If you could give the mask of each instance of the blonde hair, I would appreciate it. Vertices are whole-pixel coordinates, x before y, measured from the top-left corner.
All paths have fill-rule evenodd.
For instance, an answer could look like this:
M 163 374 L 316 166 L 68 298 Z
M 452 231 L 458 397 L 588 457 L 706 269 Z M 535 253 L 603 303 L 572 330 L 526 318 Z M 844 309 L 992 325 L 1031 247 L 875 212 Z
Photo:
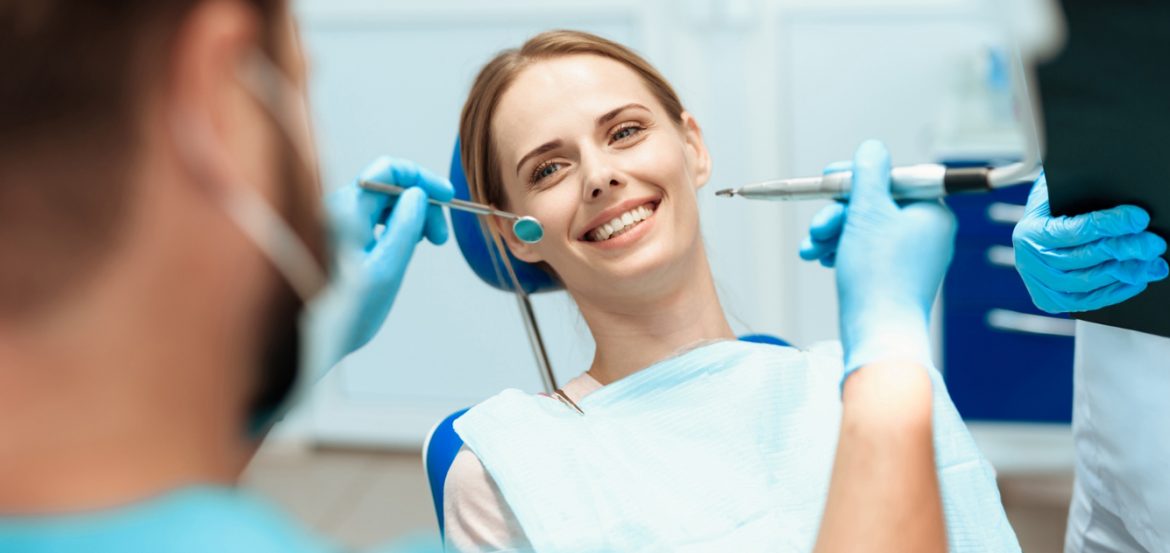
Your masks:
M 603 57 L 619 62 L 639 75 L 676 125 L 681 125 L 684 108 L 676 93 L 666 79 L 647 61 L 625 46 L 589 33 L 567 30 L 555 30 L 539 34 L 526 41 L 520 48 L 503 51 L 486 64 L 476 78 L 463 109 L 460 123 L 461 161 L 472 197 L 476 201 L 504 208 L 508 207 L 502 184 L 499 162 L 492 137 L 491 121 L 498 103 L 516 77 L 526 68 L 539 61 L 570 55 L 587 54 Z

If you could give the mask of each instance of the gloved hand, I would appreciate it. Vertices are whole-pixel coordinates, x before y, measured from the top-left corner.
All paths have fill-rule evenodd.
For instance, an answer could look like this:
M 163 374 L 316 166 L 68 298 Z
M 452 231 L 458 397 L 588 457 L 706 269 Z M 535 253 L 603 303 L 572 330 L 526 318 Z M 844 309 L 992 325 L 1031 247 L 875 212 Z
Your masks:
M 318 377 L 347 355 L 366 345 L 381 327 L 393 303 L 416 245 L 424 236 L 437 246 L 448 239 L 447 222 L 441 207 L 427 204 L 428 197 L 443 201 L 453 198 L 453 187 L 447 180 L 434 175 L 410 161 L 384 157 L 371 163 L 354 182 L 338 188 L 326 196 L 325 205 L 334 244 L 336 261 L 330 284 L 306 309 L 307 322 L 318 346 L 308 353 L 308 362 Z M 365 179 L 401 186 L 408 189 L 398 197 L 362 189 L 357 182 Z
M 928 324 L 931 307 L 953 255 L 956 224 L 953 215 L 938 201 L 895 203 L 889 192 L 890 166 L 889 154 L 879 141 L 867 141 L 858 148 L 852 164 L 852 190 L 848 204 L 836 204 L 826 207 L 814 219 L 809 236 L 801 247 L 801 257 L 807 260 L 819 259 L 826 266 L 835 266 L 839 300 L 841 337 L 845 353 L 846 377 L 865 364 L 888 359 L 907 359 L 932 367 Z M 833 165 L 830 170 L 844 169 L 841 165 Z
M 1165 240 L 1146 230 L 1150 221 L 1148 213 L 1136 206 L 1129 205 L 1068 217 L 1052 217 L 1050 211 L 1046 179 L 1043 173 L 1035 183 L 1028 199 L 1024 215 L 1013 231 L 1016 266 L 1035 304 L 1046 312 L 1057 313 L 1093 310 L 1122 302 L 1144 291 L 1149 283 L 1166 278 L 1170 270 L 1162 256 L 1168 248 Z
M 845 223 L 846 204 L 841 202 L 834 202 L 823 208 L 815 215 L 810 224 L 809 236 L 802 241 L 799 252 L 800 257 L 807 261 L 818 260 L 823 267 L 830 268 L 835 266 L 838 242 Z M 851 170 L 853 161 L 839 161 L 831 164 L 824 169 L 822 173 L 826 175 L 832 173 Z

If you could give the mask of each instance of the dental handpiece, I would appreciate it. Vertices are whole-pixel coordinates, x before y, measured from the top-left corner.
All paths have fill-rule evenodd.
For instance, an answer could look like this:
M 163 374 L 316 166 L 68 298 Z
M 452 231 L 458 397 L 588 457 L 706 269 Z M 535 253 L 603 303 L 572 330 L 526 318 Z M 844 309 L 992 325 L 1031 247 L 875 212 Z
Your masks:
M 923 200 L 940 198 L 947 195 L 966 192 L 988 191 L 1001 185 L 993 182 L 993 169 L 986 167 L 949 168 L 938 164 L 921 164 L 917 165 L 896 167 L 891 170 L 891 194 L 894 199 L 905 200 Z M 739 188 L 719 190 L 716 195 L 729 197 L 740 196 L 750 199 L 782 201 L 826 199 L 846 200 L 851 190 L 852 172 L 842 171 L 815 177 L 804 177 L 775 180 L 746 185 Z
M 486 205 L 459 199 L 453 199 L 445 202 L 428 198 L 430 204 L 441 206 L 446 206 L 452 209 L 483 215 L 490 215 L 513 220 L 513 231 L 520 240 L 527 243 L 538 243 L 543 237 L 544 231 L 541 222 L 532 216 L 522 216 L 509 212 L 493 208 Z M 368 180 L 362 180 L 358 182 L 363 189 L 394 195 L 399 195 L 405 191 L 405 187 Z

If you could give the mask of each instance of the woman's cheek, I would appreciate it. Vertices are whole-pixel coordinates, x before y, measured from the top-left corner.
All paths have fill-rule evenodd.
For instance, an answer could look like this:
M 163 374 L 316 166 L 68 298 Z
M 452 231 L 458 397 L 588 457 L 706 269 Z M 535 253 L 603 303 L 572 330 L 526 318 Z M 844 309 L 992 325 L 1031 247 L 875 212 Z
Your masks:
M 651 135 L 645 138 L 642 142 L 631 147 L 629 151 L 632 159 L 647 168 L 660 166 L 661 164 L 670 162 L 669 156 L 662 146 L 662 141 L 660 137 Z
M 637 167 L 636 173 L 644 174 L 650 182 L 663 186 L 681 185 L 686 173 L 686 160 L 682 151 L 663 136 L 649 136 L 640 144 L 633 146 L 631 160 Z
M 559 182 L 554 189 L 546 191 L 533 201 L 530 205 L 530 214 L 540 220 L 547 233 L 553 232 L 566 236 L 570 229 L 576 209 L 575 196 L 568 183 Z

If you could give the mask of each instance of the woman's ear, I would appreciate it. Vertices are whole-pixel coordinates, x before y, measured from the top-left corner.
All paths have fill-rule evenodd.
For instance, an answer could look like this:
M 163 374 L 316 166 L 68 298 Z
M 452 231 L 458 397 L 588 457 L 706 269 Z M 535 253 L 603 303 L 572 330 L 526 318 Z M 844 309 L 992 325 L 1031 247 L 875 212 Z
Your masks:
M 543 258 L 536 250 L 535 244 L 526 243 L 518 238 L 513 230 L 512 224 L 512 220 L 494 216 L 486 216 L 488 223 L 493 231 L 503 238 L 506 246 L 513 256 L 522 261 L 529 263 L 538 263 L 543 261 Z
M 688 162 L 691 172 L 695 177 L 695 188 L 700 188 L 708 182 L 711 172 L 711 161 L 709 153 L 704 143 L 701 129 L 693 116 L 688 112 L 684 111 L 681 115 L 682 130 L 687 151 Z

